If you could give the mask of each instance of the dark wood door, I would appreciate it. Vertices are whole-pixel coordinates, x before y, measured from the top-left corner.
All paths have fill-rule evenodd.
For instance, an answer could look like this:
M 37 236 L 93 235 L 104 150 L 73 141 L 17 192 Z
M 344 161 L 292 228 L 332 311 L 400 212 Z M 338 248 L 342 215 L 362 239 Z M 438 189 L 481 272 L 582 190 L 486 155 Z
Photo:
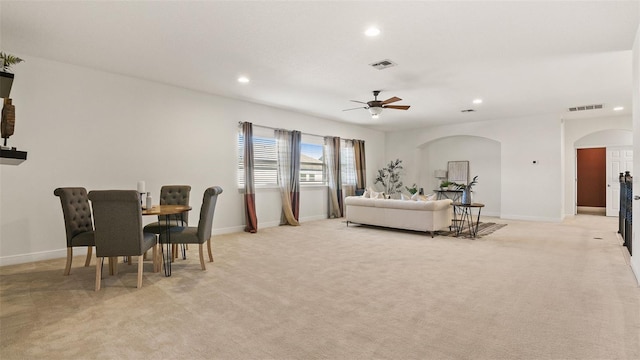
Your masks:
M 606 207 L 606 148 L 590 148 L 586 149 L 577 149 L 577 206 L 600 207 Z

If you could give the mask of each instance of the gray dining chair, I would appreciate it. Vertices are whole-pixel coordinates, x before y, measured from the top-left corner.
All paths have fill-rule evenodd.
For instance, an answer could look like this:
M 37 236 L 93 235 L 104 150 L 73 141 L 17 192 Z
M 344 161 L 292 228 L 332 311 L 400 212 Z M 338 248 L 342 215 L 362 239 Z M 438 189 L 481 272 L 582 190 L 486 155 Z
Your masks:
M 158 247 L 156 235 L 151 233 L 144 233 L 142 227 L 142 213 L 139 200 L 139 194 L 134 190 L 105 190 L 103 191 L 91 191 L 88 195 L 92 203 L 95 226 L 95 238 L 97 263 L 96 268 L 96 291 L 100 291 L 102 274 L 102 267 L 105 257 L 110 258 L 110 263 L 120 256 L 126 256 L 130 259 L 136 255 L 138 259 L 138 271 L 137 288 L 142 287 L 143 263 L 143 254 L 153 247 L 154 272 L 159 266 Z M 113 262 L 114 266 L 117 266 L 117 260 Z
M 191 186 L 187 185 L 165 185 L 161 187 L 160 197 L 159 201 L 160 205 L 189 205 L 189 201 Z M 164 231 L 169 227 L 176 226 L 188 226 L 188 220 L 189 212 L 181 213 L 179 218 L 175 216 L 170 216 L 162 215 L 158 216 L 158 221 L 148 224 L 144 228 L 144 232 L 159 234 Z M 177 246 L 172 246 L 172 260 L 177 256 Z
M 189 201 L 191 186 L 187 185 L 164 185 L 161 189 L 159 201 L 160 205 L 189 205 Z M 165 230 L 167 226 L 167 222 L 169 222 L 169 226 L 188 226 L 188 211 L 182 215 L 181 219 L 177 219 L 162 215 L 158 216 L 158 221 L 148 224 L 144 227 L 144 231 L 157 234 Z
M 201 267 L 202 270 L 206 270 L 204 259 L 203 244 L 207 242 L 207 248 L 210 262 L 214 262 L 211 245 L 211 238 L 213 223 L 213 218 L 218 195 L 222 193 L 223 189 L 217 185 L 206 189 L 203 196 L 203 200 L 200 212 L 199 222 L 197 227 L 171 227 L 169 236 L 171 244 L 198 244 Z M 167 233 L 160 233 L 160 243 L 167 243 Z
M 65 276 L 70 274 L 73 256 L 73 247 L 87 247 L 87 254 L 85 262 L 85 268 L 90 265 L 92 254 L 92 250 L 95 245 L 94 232 L 90 205 L 86 189 L 82 187 L 63 187 L 54 189 L 54 195 L 60 198 L 64 218 L 67 241 L 67 255 L 66 264 L 64 272 Z

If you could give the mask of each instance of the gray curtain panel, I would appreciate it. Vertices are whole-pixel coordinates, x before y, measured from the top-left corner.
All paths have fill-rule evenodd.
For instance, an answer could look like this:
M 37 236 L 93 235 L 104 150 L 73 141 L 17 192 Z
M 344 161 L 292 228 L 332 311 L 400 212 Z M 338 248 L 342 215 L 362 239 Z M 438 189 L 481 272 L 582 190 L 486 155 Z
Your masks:
M 355 159 L 356 175 L 356 189 L 366 189 L 366 174 L 365 141 L 363 140 L 355 140 L 354 138 L 353 142 Z
M 277 177 L 281 195 L 282 209 L 281 224 L 286 224 L 295 226 L 299 225 L 299 186 L 301 133 L 298 131 L 291 131 L 280 129 L 275 129 L 274 134 L 276 139 L 277 159 Z
M 243 156 L 244 162 L 244 175 L 245 179 L 244 196 L 246 221 L 245 232 L 256 233 L 258 229 L 255 202 L 254 168 L 253 134 L 253 127 L 251 122 L 244 122 L 242 125 L 242 131 L 244 143 L 244 152 Z
M 340 137 L 334 137 L 328 136 L 324 138 L 324 159 L 327 170 L 327 179 L 329 188 L 328 205 L 328 218 L 337 218 L 342 217 L 343 209 L 342 187 L 341 174 L 340 141 Z

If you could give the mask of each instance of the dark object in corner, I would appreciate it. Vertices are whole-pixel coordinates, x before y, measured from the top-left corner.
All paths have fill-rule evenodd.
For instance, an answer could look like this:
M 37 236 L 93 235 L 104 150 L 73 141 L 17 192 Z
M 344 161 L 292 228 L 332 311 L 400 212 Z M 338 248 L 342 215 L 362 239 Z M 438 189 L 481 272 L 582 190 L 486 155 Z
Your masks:
M 5 98 L 9 98 L 11 89 L 14 78 L 14 74 L 6 72 L 0 71 L 0 97 Z
M 15 107 L 12 103 L 12 100 L 9 98 L 4 98 L 4 105 L 2 109 L 2 113 L 1 117 L 0 128 L 1 135 L 4 140 L 4 146 L 8 145 L 7 144 L 7 140 L 10 136 L 14 134 L 15 124 Z

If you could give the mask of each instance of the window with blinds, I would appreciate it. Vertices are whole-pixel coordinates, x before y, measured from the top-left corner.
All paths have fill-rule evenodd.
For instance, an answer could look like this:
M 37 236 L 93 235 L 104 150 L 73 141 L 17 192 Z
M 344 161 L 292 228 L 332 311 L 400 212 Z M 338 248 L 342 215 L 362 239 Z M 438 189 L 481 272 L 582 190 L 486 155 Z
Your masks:
M 254 178 L 255 186 L 269 187 L 273 186 L 277 186 L 277 164 L 276 141 L 274 137 L 259 136 L 253 135 L 254 147 Z M 301 185 L 322 185 L 326 184 L 326 180 L 322 155 L 322 145 L 317 143 L 305 142 L 305 135 L 301 144 L 300 175 L 300 181 Z M 244 141 L 242 133 L 239 133 L 237 145 L 238 153 L 238 185 L 240 188 L 244 187 Z
M 346 143 L 343 139 L 341 142 L 341 176 L 343 185 L 350 185 L 355 186 L 356 184 L 355 155 L 353 146 L 346 146 Z

